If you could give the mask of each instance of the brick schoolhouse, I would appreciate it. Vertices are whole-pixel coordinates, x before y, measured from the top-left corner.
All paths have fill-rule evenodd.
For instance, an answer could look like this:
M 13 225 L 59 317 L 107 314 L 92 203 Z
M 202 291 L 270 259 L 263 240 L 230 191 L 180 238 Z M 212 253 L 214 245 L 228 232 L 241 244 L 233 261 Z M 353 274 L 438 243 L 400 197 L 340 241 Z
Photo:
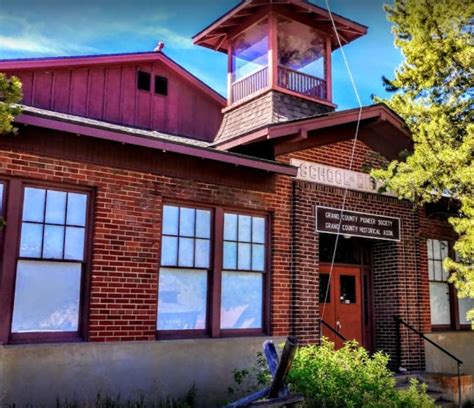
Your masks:
M 367 172 L 412 147 L 411 137 L 401 118 L 382 104 L 338 112 L 332 100 L 331 54 L 339 45 L 327 11 L 302 0 L 245 0 L 194 37 L 194 44 L 228 55 L 228 96 L 226 100 L 158 49 L 154 52 L 0 61 L 0 72 L 18 76 L 23 84 L 22 112 L 16 119 L 17 134 L 0 136 L 0 215 L 6 223 L 0 234 L 0 404 L 54 403 L 57 399 L 93 400 L 96 394 L 157 397 L 182 394 L 195 383 L 203 406 L 218 405 L 232 381 L 232 369 L 249 366 L 265 338 L 279 341 L 291 333 L 305 343 L 317 343 L 323 334 L 338 343 L 341 337 L 355 339 L 368 349 L 389 352 L 393 369 L 455 371 L 456 365 L 395 318 L 403 321 L 464 359 L 464 372 L 474 374 L 473 339 L 464 313 L 473 306 L 473 299 L 459 300 L 442 267 L 442 259 L 451 253 L 455 236 L 447 222 L 448 210 L 441 205 L 415 210 L 410 203 L 380 192 Z M 334 14 L 334 22 L 343 46 L 366 34 L 368 27 Z M 352 141 L 360 118 L 358 141 Z

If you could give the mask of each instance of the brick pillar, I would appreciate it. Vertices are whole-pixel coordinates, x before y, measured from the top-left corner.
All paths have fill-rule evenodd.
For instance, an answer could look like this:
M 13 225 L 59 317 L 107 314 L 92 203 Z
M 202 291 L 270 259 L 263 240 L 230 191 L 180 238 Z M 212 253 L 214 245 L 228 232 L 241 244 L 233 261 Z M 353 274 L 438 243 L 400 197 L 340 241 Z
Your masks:
M 315 231 L 315 217 L 311 197 L 304 193 L 304 188 L 299 182 L 294 182 L 293 201 L 293 252 L 292 291 L 292 306 L 293 332 L 302 343 L 316 343 L 319 339 L 319 311 L 318 300 L 319 282 L 318 237 Z
M 382 350 L 391 356 L 390 367 L 397 370 L 400 366 L 410 371 L 417 370 L 423 370 L 425 365 L 424 356 L 424 342 L 419 336 L 402 325 L 398 331 L 394 316 L 398 316 L 417 330 L 424 332 L 425 314 L 423 310 L 424 304 L 420 278 L 420 273 L 417 263 L 418 244 L 412 216 L 402 219 L 402 237 L 406 237 L 399 243 L 379 241 L 374 242 L 372 252 L 372 265 L 374 296 L 375 345 L 377 350 Z M 397 340 L 400 335 L 400 342 Z

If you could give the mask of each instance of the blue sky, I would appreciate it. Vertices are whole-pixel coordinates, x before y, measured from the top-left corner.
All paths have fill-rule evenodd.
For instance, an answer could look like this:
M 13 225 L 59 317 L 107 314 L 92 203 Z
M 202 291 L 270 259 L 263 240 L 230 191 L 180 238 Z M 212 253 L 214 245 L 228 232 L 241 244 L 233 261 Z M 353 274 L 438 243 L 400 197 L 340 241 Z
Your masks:
M 152 50 L 158 41 L 166 42 L 164 52 L 222 94 L 226 93 L 226 55 L 192 45 L 191 37 L 236 4 L 239 0 L 83 0 L 79 1 L 65 0 L 0 0 L 0 59 L 104 53 L 114 53 Z M 391 76 L 402 59 L 400 52 L 393 47 L 393 37 L 383 9 L 384 0 L 329 0 L 331 10 L 370 27 L 368 35 L 344 47 L 348 61 L 364 105 L 371 103 L 370 94 L 385 95 L 380 79 L 382 75 Z M 340 109 L 356 107 L 357 102 L 339 50 L 333 53 L 333 71 L 334 99 Z M 316 4 L 325 7 L 325 0 L 312 0 Z

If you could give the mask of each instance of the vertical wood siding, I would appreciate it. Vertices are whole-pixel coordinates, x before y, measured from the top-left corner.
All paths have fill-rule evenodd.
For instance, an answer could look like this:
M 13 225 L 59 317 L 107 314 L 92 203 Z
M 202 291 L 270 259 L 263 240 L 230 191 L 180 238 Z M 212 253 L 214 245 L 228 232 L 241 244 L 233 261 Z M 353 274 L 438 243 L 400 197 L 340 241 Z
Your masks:
M 69 68 L 31 71 L 33 70 L 22 70 L 12 73 L 20 78 L 23 84 L 23 102 L 27 105 L 124 125 L 172 133 L 202 140 L 213 140 L 218 130 L 221 120 L 221 108 L 218 104 L 160 62 L 153 63 L 98 66 L 87 68 Z M 139 91 L 136 87 L 136 78 L 138 69 L 152 74 L 151 92 Z M 168 96 L 154 95 L 154 75 L 165 76 L 168 80 Z

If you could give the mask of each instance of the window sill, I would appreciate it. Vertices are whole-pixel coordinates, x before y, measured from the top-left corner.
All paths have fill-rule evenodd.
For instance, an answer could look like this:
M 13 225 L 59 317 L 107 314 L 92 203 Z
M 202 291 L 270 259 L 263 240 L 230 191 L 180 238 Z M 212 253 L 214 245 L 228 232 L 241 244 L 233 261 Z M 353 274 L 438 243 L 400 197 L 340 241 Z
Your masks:
M 202 339 L 215 340 L 225 338 L 235 338 L 258 337 L 270 337 L 270 335 L 260 329 L 239 329 L 235 330 L 227 329 L 221 331 L 220 336 L 216 337 L 211 337 L 207 332 L 201 331 L 188 330 L 182 331 L 169 331 L 157 332 L 156 336 L 156 340 L 187 340 Z
M 54 343 L 73 343 L 84 342 L 84 339 L 77 333 L 24 333 L 20 334 L 11 334 L 9 340 L 8 345 L 27 344 L 31 344 Z

